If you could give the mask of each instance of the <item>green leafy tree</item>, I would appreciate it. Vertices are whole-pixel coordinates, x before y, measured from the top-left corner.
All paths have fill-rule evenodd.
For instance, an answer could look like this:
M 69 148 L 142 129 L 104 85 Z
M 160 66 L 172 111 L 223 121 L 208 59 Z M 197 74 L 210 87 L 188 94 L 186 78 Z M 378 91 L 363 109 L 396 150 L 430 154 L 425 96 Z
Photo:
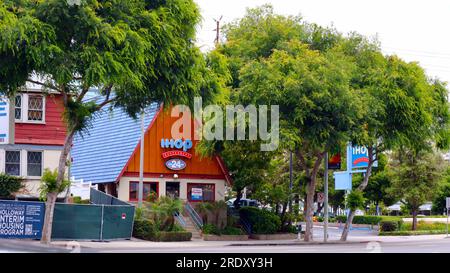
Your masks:
M 299 18 L 274 15 L 272 9 L 266 6 L 259 9 L 249 10 L 247 15 L 235 24 L 227 27 L 227 40 L 222 49 L 225 55 L 238 64 L 238 71 L 232 71 L 238 99 L 244 104 L 255 104 L 280 105 L 280 129 L 281 137 L 287 148 L 293 150 L 305 174 L 306 186 L 306 225 L 305 240 L 312 241 L 312 227 L 313 205 L 319 170 L 326 152 L 340 146 L 349 139 L 353 124 L 354 116 L 358 111 L 358 98 L 353 96 L 349 89 L 349 81 L 353 65 L 336 54 L 324 54 L 312 49 L 307 43 L 313 36 L 315 41 L 320 40 L 315 28 L 307 29 L 300 22 Z
M 366 108 L 357 124 L 359 124 L 359 130 L 355 130 L 352 139 L 354 144 L 365 145 L 368 150 L 369 162 L 363 179 L 356 189 L 360 191 L 366 190 L 372 173 L 372 169 L 375 158 L 383 152 L 401 147 L 409 147 L 417 151 L 428 148 L 433 141 L 440 148 L 448 146 L 450 114 L 448 110 L 447 93 L 443 84 L 437 80 L 429 80 L 424 71 L 417 63 L 407 63 L 395 56 L 384 57 L 376 44 L 354 33 L 349 38 L 344 40 L 334 49 L 340 51 L 353 60 L 356 65 L 351 81 L 353 89 Z M 342 232 L 341 240 L 346 241 L 348 234 L 349 228 L 355 214 L 352 209 Z
M 221 68 L 219 55 L 204 57 L 194 43 L 196 26 L 200 19 L 199 10 L 192 0 L 149 1 L 143 0 L 130 1 L 126 0 L 81 0 L 79 4 L 69 4 L 70 1 L 50 0 L 46 1 L 22 0 L 0 1 L 0 93 L 13 97 L 15 93 L 28 82 L 42 87 L 45 92 L 59 94 L 63 97 L 64 117 L 67 127 L 67 135 L 59 162 L 57 182 L 59 188 L 64 180 L 67 158 L 74 135 L 89 128 L 90 120 L 96 112 L 106 107 L 122 107 L 133 117 L 152 101 L 166 102 L 166 106 L 179 103 L 190 104 L 194 95 L 201 95 L 206 99 L 214 97 L 222 82 L 221 78 L 211 72 Z M 42 243 L 50 243 L 53 213 L 57 192 L 49 192 L 47 196 L 46 213 L 42 236 Z M 86 94 L 95 90 L 97 100 L 86 100 Z
M 440 184 L 444 170 L 443 165 L 443 160 L 441 155 L 430 152 L 424 151 L 417 152 L 413 151 L 402 151 L 398 156 L 394 162 L 392 162 L 392 174 L 393 178 L 391 191 L 397 196 L 411 213 L 413 218 L 412 230 L 416 230 L 417 226 L 417 216 L 420 206 L 426 202 L 432 200 Z
M 437 192 L 435 197 L 432 202 L 433 203 L 432 208 L 432 212 L 435 214 L 441 214 L 445 212 L 446 214 L 446 198 L 450 196 L 450 169 L 448 168 L 444 175 L 440 186 Z

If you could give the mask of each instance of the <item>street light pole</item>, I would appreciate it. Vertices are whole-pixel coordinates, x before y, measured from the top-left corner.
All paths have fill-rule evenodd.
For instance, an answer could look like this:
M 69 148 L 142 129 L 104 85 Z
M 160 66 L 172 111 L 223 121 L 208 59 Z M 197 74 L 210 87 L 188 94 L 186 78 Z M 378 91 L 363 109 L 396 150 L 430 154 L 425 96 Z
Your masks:
M 139 177 L 138 196 L 138 207 L 140 208 L 142 207 L 143 199 L 143 183 L 144 163 L 144 142 L 145 130 L 144 121 L 145 115 L 144 110 L 142 110 L 141 115 L 141 133 L 140 152 L 140 166 Z
M 325 197 L 324 204 L 325 213 L 324 222 L 324 242 L 327 242 L 328 236 L 328 216 L 329 218 L 328 211 L 328 153 L 326 153 L 325 156 L 325 163 L 324 182 L 324 193 Z

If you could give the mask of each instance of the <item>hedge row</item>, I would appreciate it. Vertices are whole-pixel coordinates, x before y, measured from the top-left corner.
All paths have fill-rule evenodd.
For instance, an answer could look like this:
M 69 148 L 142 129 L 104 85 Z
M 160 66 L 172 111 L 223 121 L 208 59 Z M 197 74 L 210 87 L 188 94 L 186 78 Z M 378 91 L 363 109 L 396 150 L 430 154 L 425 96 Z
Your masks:
M 228 226 L 223 229 L 220 229 L 216 226 L 212 224 L 205 224 L 202 230 L 203 234 L 212 234 L 220 236 L 221 235 L 243 235 L 244 233 L 241 229 L 236 227 Z
M 154 226 L 152 221 L 148 220 L 135 220 L 133 228 L 133 237 L 145 240 L 152 241 L 172 242 L 173 241 L 190 241 L 192 237 L 192 233 L 183 231 L 173 231 L 169 232 L 156 230 L 155 226 Z
M 182 231 L 179 231 L 175 232 L 158 232 L 155 241 L 168 242 L 188 241 L 190 241 L 192 237 L 192 233 L 190 232 Z
M 272 212 L 267 210 L 261 209 L 254 207 L 244 207 L 239 210 L 240 216 L 248 220 L 252 227 L 252 234 L 275 234 L 280 228 L 281 224 L 281 220 L 279 216 Z
M 377 225 L 382 221 L 382 217 L 381 216 L 377 216 L 365 215 L 363 216 L 354 216 L 352 223 L 355 224 L 362 224 L 373 225 Z M 345 223 L 347 220 L 347 216 L 343 215 L 339 216 L 337 216 L 336 219 L 338 222 Z

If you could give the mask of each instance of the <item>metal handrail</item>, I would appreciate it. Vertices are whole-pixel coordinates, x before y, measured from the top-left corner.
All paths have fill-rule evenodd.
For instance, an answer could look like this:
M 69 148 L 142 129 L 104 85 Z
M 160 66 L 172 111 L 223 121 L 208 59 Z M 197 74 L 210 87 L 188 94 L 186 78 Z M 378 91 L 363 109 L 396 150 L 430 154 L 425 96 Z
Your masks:
M 192 219 L 196 227 L 200 230 L 201 230 L 203 226 L 203 222 L 201 218 L 195 210 L 188 201 L 187 203 L 186 201 L 185 208 L 186 210 Z
M 174 214 L 175 218 L 182 227 L 186 227 L 186 225 L 187 225 L 185 220 L 183 216 L 180 213 L 176 212 Z

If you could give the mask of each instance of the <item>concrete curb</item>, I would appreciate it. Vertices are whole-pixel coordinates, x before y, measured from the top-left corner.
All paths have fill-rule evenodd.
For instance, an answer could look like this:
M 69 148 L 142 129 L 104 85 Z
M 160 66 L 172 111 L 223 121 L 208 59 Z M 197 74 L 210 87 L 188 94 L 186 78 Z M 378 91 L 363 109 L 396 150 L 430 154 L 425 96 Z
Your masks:
M 52 243 L 48 245 L 42 244 L 37 240 L 25 240 L 5 239 L 0 239 L 0 247 L 5 247 L 13 251 L 34 252 L 70 252 L 70 249 L 67 248 L 67 246 L 63 246 Z
M 276 243 L 242 243 L 230 244 L 226 246 L 272 246 L 293 245 L 326 245 L 347 244 L 363 244 L 371 242 L 375 242 L 380 243 L 383 241 L 376 241 L 369 240 L 365 241 L 344 241 L 346 242 L 338 241 L 330 241 L 326 242 L 320 241 L 306 242 L 296 242 Z

